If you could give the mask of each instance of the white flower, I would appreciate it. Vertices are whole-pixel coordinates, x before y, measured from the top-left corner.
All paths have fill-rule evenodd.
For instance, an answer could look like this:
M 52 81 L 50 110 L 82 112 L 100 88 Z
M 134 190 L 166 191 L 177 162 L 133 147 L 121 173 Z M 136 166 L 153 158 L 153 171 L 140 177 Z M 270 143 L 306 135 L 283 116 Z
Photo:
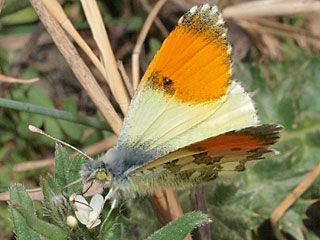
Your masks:
M 100 216 L 99 216 L 102 210 L 104 204 L 104 200 L 103 196 L 99 194 L 95 194 L 91 199 L 90 204 L 88 204 L 88 203 L 84 197 L 78 194 L 75 198 L 75 204 L 77 209 L 75 212 L 76 216 L 81 223 L 87 226 L 88 230 L 95 227 L 101 223 Z

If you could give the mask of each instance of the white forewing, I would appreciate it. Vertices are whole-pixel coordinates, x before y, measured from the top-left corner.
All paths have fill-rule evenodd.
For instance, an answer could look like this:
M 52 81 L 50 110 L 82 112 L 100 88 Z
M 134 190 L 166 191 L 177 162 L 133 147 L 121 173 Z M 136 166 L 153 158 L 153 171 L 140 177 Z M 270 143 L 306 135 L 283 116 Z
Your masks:
M 156 158 L 168 153 L 196 142 L 230 131 L 256 125 L 259 123 L 252 101 L 248 95 L 238 83 L 232 82 L 229 92 L 226 97 L 209 104 L 195 104 L 177 103 L 173 98 L 169 99 L 160 93 L 148 88 L 144 88 L 141 93 L 137 94 L 125 119 L 123 129 L 119 139 L 119 143 L 131 148 L 142 149 L 145 151 L 151 151 L 157 153 Z

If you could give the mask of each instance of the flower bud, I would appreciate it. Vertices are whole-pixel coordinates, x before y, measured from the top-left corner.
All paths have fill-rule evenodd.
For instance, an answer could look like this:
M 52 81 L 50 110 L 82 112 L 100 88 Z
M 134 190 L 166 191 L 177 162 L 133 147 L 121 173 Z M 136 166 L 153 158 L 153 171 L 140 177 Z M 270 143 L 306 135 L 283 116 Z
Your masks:
M 77 219 L 73 216 L 69 215 L 67 218 L 66 223 L 67 221 L 67 225 L 71 227 L 72 228 L 73 228 L 77 227 L 78 223 Z

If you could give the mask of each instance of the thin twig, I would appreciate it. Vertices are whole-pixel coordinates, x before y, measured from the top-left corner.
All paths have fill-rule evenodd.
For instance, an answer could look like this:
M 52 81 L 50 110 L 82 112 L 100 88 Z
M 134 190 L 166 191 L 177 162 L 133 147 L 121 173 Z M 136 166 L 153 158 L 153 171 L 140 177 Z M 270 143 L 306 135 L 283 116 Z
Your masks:
M 89 24 L 94 38 L 100 51 L 105 69 L 107 75 L 108 83 L 113 94 L 123 113 L 125 114 L 129 105 L 130 101 L 128 95 L 121 77 L 117 67 L 117 63 L 111 47 L 111 45 L 105 28 L 102 17 L 97 4 L 96 0 L 81 0 L 82 5 L 87 19 Z
M 171 188 L 166 190 L 165 190 L 169 207 L 169 209 L 171 216 L 171 220 L 173 220 L 177 219 L 182 216 L 183 216 L 183 211 L 180 204 L 179 203 L 176 192 Z
M 134 48 L 133 43 L 129 42 L 127 42 L 125 43 L 117 49 L 116 55 L 117 59 L 123 59 L 125 56 L 130 54 L 131 52 L 132 54 L 133 48 Z
M 56 45 L 64 57 L 78 79 L 82 85 L 97 107 L 101 112 L 115 133 L 118 135 L 120 132 L 122 121 L 119 116 L 114 109 L 109 100 L 105 95 L 100 87 L 97 83 L 92 74 L 79 55 L 73 45 L 59 25 L 55 19 L 48 11 L 41 1 L 31 0 L 30 1 L 38 15 L 51 36 Z
M 222 13 L 225 18 L 237 18 L 261 16 L 278 16 L 292 14 L 296 14 L 305 12 L 309 12 L 320 11 L 320 1 L 291 0 L 280 0 L 276 1 L 272 0 L 260 0 L 256 1 L 253 1 L 241 3 L 225 8 Z
M 277 240 L 288 240 L 281 232 L 281 230 L 277 227 L 279 226 L 275 225 L 272 224 L 271 226 L 274 232 L 275 236 Z
M 47 158 L 49 159 L 45 159 L 33 161 L 28 161 L 24 162 L 14 165 L 13 170 L 15 172 L 21 172 L 44 168 L 51 167 L 54 165 L 54 159 L 52 158 Z
M 33 83 L 40 80 L 39 78 L 35 78 L 27 80 L 15 78 L 7 76 L 0 74 L 0 82 L 13 83 L 22 83 L 24 84 Z
M 139 57 L 144 41 L 151 26 L 155 18 L 162 7 L 166 2 L 168 0 L 159 0 L 155 5 L 154 7 L 147 18 L 141 31 L 138 37 L 137 42 L 134 48 L 132 56 L 132 77 L 133 85 L 134 89 L 136 89 L 139 83 L 140 75 L 140 70 Z
M 67 17 L 59 3 L 55 0 L 42 0 L 48 10 L 55 18 L 64 29 L 75 41 L 80 47 L 87 55 L 95 66 L 105 79 L 107 79 L 107 76 L 104 67 L 88 45 L 83 39 L 79 33 L 74 27 L 71 22 Z
M 5 2 L 5 0 L 0 0 L 0 14 L 2 10 Z
M 161 226 L 165 226 L 167 223 L 171 221 L 171 215 L 170 215 L 168 203 L 165 192 L 163 191 L 158 191 L 154 193 L 153 194 L 153 195 L 149 197 L 149 202 L 150 202 L 153 209 L 153 211 L 158 219 L 159 222 Z
M 118 68 L 120 72 L 125 84 L 131 98 L 132 98 L 134 94 L 134 90 L 131 82 L 128 75 L 127 74 L 123 65 L 123 62 L 119 60 L 117 61 L 118 67 Z
M 207 207 L 206 204 L 205 194 L 204 187 L 202 186 L 195 186 L 190 190 L 191 206 L 193 211 L 199 211 L 199 210 L 204 213 L 208 213 Z M 209 225 L 204 225 L 199 227 L 195 230 L 197 238 L 195 239 L 204 240 L 211 240 L 210 229 Z
M 169 32 L 161 21 L 157 16 L 154 21 L 156 26 L 157 26 L 161 33 L 162 33 L 163 37 L 167 37 L 169 34 Z M 150 4 L 147 0 L 141 0 L 141 2 L 143 6 L 149 13 L 149 15 L 152 10 L 152 8 Z
M 105 29 L 103 23 L 99 10 L 95 1 L 90 2 L 90 4 L 85 4 L 86 1 L 82 1 L 86 15 L 88 20 L 96 42 L 102 54 L 104 62 L 105 68 L 103 65 L 98 59 L 87 44 L 80 35 L 74 27 L 71 22 L 67 17 L 62 8 L 56 0 L 42 0 L 50 12 L 77 43 L 83 50 L 88 56 L 107 82 L 111 90 L 123 112 L 125 113 L 129 104 L 129 99 L 126 92 L 118 71 L 116 67 L 114 71 L 115 61 Z
M 237 23 L 242 27 L 246 29 L 252 30 L 252 29 L 263 34 L 270 34 L 277 35 L 285 37 L 289 37 L 294 38 L 299 41 L 299 40 L 304 39 L 304 40 L 313 44 L 317 46 L 320 46 L 320 37 L 314 35 L 307 31 L 303 29 L 290 26 L 285 24 L 279 23 L 265 19 L 261 19 L 253 18 L 255 19 L 238 20 Z
M 26 190 L 32 200 L 43 200 L 43 194 L 41 188 L 35 188 L 33 189 L 28 189 Z M 9 201 L 10 199 L 10 193 L 8 192 L 2 192 L 4 193 L 0 193 L 0 201 Z
M 298 198 L 306 191 L 319 176 L 320 174 L 320 164 L 315 168 L 314 168 L 312 172 L 293 190 L 282 202 L 279 206 L 275 209 L 270 218 L 271 220 L 272 227 L 277 230 L 278 228 L 277 224 L 280 219 L 289 208 L 289 207 L 293 205 Z

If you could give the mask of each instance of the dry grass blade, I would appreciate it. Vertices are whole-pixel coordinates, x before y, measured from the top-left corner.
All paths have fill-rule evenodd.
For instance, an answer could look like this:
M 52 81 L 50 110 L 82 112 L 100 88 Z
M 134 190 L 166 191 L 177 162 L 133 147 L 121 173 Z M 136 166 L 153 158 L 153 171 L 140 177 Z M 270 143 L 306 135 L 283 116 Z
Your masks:
M 161 223 L 159 224 L 163 226 L 165 225 L 169 222 L 171 221 L 171 216 L 169 210 L 169 208 L 166 196 L 164 191 L 158 191 L 153 194 L 154 195 L 149 197 L 149 200 L 153 209 L 153 210 L 157 217 L 159 222 Z
M 114 109 L 109 100 L 105 95 L 100 87 L 97 83 L 92 74 L 79 55 L 69 39 L 68 38 L 55 19 L 48 11 L 41 1 L 31 0 L 30 1 L 33 7 L 39 16 L 39 17 L 48 31 L 56 45 L 64 57 L 74 73 L 84 88 L 95 104 L 101 112 L 115 133 L 119 134 L 121 129 L 122 121 L 119 116 Z
M 299 42 L 303 41 L 308 42 L 320 48 L 320 37 L 316 36 L 309 32 L 301 28 L 294 27 L 287 24 L 280 23 L 272 20 L 260 18 L 249 18 L 251 19 L 246 19 L 238 20 L 237 23 L 242 27 L 250 31 L 255 30 L 253 31 L 259 32 L 262 34 L 270 34 L 277 35 L 285 37 L 290 37 L 295 39 Z
M 0 82 L 13 83 L 22 83 L 26 84 L 35 82 L 40 80 L 39 78 L 35 78 L 27 80 L 15 78 L 7 76 L 0 74 Z
M 28 161 L 18 164 L 14 165 L 13 170 L 15 172 L 20 172 L 34 170 L 48 167 L 52 167 L 54 164 L 54 159 L 52 158 L 47 158 L 49 159 L 45 159 L 33 161 Z
M 133 51 L 132 58 L 132 77 L 133 85 L 134 89 L 136 89 L 139 83 L 140 77 L 140 70 L 139 57 L 144 41 L 151 26 L 155 18 L 162 7 L 166 2 L 168 0 L 159 0 L 155 5 L 154 7 L 148 16 L 140 33 L 138 37 L 138 39 Z
M 13 170 L 15 172 L 19 172 L 33 170 L 48 167 L 50 167 L 54 165 L 54 161 L 53 157 L 48 159 L 33 161 L 29 161 L 14 165 Z M 92 145 L 82 150 L 82 151 L 91 156 L 99 153 L 103 152 L 117 144 L 117 138 L 116 136 L 112 136 Z M 75 157 L 79 153 L 75 153 L 70 156 L 71 158 Z
M 204 186 L 195 186 L 190 190 L 191 206 L 193 211 L 200 211 L 207 214 L 208 212 L 206 204 L 205 193 Z M 201 226 L 196 229 L 195 232 L 196 239 L 206 240 L 210 240 L 211 238 L 209 225 L 203 225 L 205 226 Z
M 274 211 L 271 216 L 271 223 L 273 228 L 277 233 L 278 231 L 279 238 L 281 238 L 280 232 L 278 230 L 277 224 L 280 219 L 289 208 L 312 184 L 319 176 L 320 174 L 320 164 L 315 168 L 314 168 L 312 172 L 293 190 L 283 201 Z
M 95 40 L 102 55 L 103 62 L 107 76 L 108 83 L 113 94 L 123 113 L 125 114 L 129 105 L 130 101 L 126 90 L 117 67 L 117 63 L 114 56 L 108 36 L 96 1 L 94 0 L 81 0 L 82 5 L 89 24 Z
M 151 203 L 153 210 L 157 217 L 161 225 L 165 225 L 170 222 L 182 216 L 183 216 L 183 212 L 177 198 L 177 195 L 174 190 L 170 189 L 165 190 L 167 191 L 159 191 L 155 192 L 153 196 L 148 198 Z M 192 239 L 189 233 L 184 240 L 192 240 Z
M 34 189 L 28 189 L 26 190 L 32 200 L 41 200 L 39 201 L 43 200 L 43 194 L 41 188 L 36 188 Z M 9 201 L 10 199 L 10 193 L 8 192 L 2 192 L 4 193 L 0 193 L 0 201 Z
M 182 216 L 183 216 L 183 211 L 180 204 L 179 204 L 176 192 L 172 189 L 171 188 L 166 190 L 165 190 L 169 207 L 170 215 L 171 213 L 171 220 L 173 220 L 177 219 Z
M 156 25 L 160 31 L 162 33 L 163 37 L 167 37 L 169 34 L 169 32 L 161 21 L 157 16 L 154 21 Z M 144 8 L 150 13 L 152 10 L 152 8 L 150 4 L 147 0 L 141 0 L 141 2 Z
M 60 5 L 56 0 L 42 0 L 48 10 L 56 19 L 59 23 L 65 30 L 75 41 L 87 55 L 105 79 L 107 80 L 107 76 L 104 67 L 85 41 L 83 39 L 78 32 L 74 27 L 71 22 L 67 17 L 64 11 Z
M 2 10 L 5 2 L 5 0 L 0 0 L 0 14 Z
M 134 94 L 134 90 L 131 82 L 128 75 L 127 74 L 122 62 L 123 61 L 118 60 L 117 62 L 118 66 L 118 68 L 121 74 L 127 89 L 131 98 L 132 98 Z
M 271 0 L 260 0 L 258 1 L 253 1 L 242 3 L 225 8 L 222 12 L 225 18 L 238 18 L 260 16 L 274 16 L 295 14 L 299 13 L 308 12 L 320 11 L 320 2 L 315 0 L 308 0 L 310 1 L 302 0 L 281 0 L 277 1 Z

